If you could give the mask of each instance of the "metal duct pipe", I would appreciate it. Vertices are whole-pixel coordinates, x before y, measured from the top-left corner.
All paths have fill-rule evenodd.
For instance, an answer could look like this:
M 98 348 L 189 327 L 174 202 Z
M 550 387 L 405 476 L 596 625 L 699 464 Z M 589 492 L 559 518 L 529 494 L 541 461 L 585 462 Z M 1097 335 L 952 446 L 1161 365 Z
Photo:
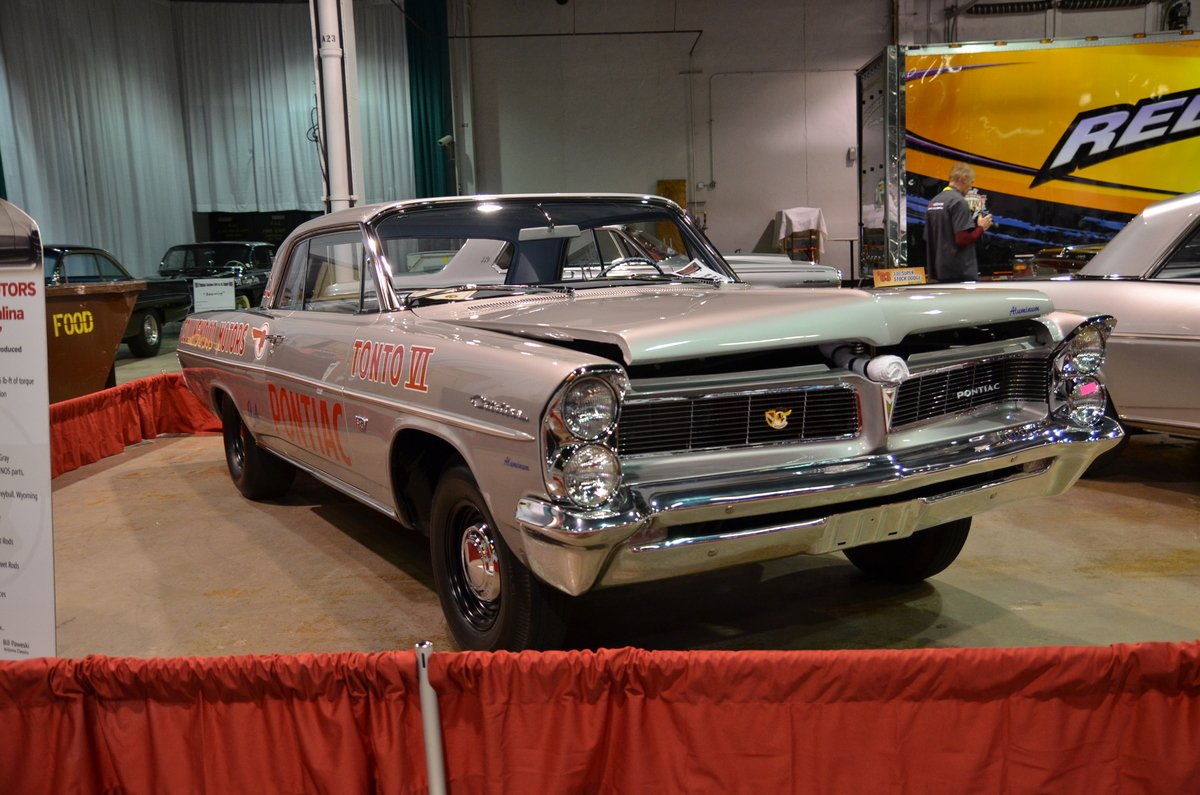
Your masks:
M 1059 0 L 1057 6 L 1059 10 L 1068 11 L 1123 9 L 1143 7 L 1149 5 L 1149 0 Z
M 353 74 L 352 63 L 355 56 L 351 0 L 340 0 L 309 0 L 314 36 L 314 50 L 317 76 L 320 146 L 323 159 L 326 194 L 324 200 L 326 212 L 353 207 L 356 202 L 351 131 L 356 127 L 352 118 L 355 114 L 356 89 L 349 85 L 348 73 Z
M 1150 0 L 1023 0 L 1016 2 L 988 3 L 979 3 L 963 9 L 963 13 L 975 16 L 1043 13 L 1052 9 L 1063 11 L 1077 11 L 1123 9 L 1144 7 L 1150 4 Z
M 991 3 L 977 4 L 966 10 L 966 14 L 974 16 L 1044 13 L 1054 7 L 1052 0 L 1025 0 L 1020 2 Z

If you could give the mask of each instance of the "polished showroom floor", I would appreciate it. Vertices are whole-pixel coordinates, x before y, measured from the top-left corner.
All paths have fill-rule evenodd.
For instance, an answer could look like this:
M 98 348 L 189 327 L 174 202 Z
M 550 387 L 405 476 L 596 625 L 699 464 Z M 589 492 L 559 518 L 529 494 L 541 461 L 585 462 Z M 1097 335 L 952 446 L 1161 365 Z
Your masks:
M 839 555 L 778 561 L 683 581 L 601 592 L 578 602 L 571 644 L 577 647 L 636 646 L 647 648 L 768 649 L 987 647 L 1196 640 L 1200 634 L 1200 443 L 1149 435 L 1136 437 L 1106 475 L 1082 481 L 1061 497 L 1034 501 L 979 516 L 960 560 L 941 575 L 919 586 L 899 587 L 867 582 Z M 438 649 L 452 649 L 433 589 L 425 541 L 303 475 L 284 501 L 254 504 L 241 498 L 226 474 L 220 437 L 160 438 L 54 480 L 55 557 L 58 655 L 174 656 L 405 649 L 427 639 Z M 117 371 L 174 369 L 170 353 L 157 360 L 121 360 Z

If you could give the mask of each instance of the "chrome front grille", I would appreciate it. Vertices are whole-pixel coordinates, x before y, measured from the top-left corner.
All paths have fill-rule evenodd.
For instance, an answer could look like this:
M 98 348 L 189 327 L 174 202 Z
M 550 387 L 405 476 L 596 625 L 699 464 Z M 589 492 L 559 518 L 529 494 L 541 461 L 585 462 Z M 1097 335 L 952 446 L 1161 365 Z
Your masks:
M 861 420 L 856 393 L 848 387 L 822 386 L 744 393 L 630 400 L 623 405 L 618 434 L 620 456 L 672 453 L 849 438 L 858 435 Z M 779 424 L 786 421 L 783 427 L 772 427 L 767 414 Z
M 892 416 L 892 428 L 1003 402 L 1016 400 L 1045 402 L 1048 398 L 1049 361 L 1036 357 L 1012 357 L 974 363 L 911 377 L 900 385 Z

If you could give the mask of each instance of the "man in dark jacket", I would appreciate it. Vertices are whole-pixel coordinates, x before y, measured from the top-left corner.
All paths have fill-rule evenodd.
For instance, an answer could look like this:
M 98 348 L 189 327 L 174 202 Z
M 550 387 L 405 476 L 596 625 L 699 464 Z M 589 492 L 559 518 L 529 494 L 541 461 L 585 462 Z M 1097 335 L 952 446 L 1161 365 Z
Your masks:
M 966 163 L 955 163 L 950 170 L 948 186 L 928 203 L 926 218 L 926 235 L 927 257 L 931 278 L 939 282 L 957 282 L 978 280 L 978 268 L 975 245 L 993 223 L 991 214 L 974 214 L 965 197 L 975 182 L 975 171 Z

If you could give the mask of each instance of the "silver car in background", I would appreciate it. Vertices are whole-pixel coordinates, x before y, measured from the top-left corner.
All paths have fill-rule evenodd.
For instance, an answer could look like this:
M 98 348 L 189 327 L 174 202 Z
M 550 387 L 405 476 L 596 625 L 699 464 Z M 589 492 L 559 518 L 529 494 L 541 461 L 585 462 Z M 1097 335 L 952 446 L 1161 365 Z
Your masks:
M 1018 287 L 1037 290 L 1049 296 L 1058 308 L 1113 315 L 1117 326 L 1109 339 L 1108 357 L 1103 370 L 1112 412 L 1126 428 L 1160 432 L 1200 439 L 1200 191 L 1155 203 L 1134 218 L 1076 274 L 1044 280 L 1024 280 Z M 1018 285 L 980 284 L 968 289 L 1009 289 Z
M 794 555 L 841 551 L 868 576 L 909 583 L 935 575 L 957 558 L 975 514 L 1016 500 L 1060 494 L 1122 434 L 1104 414 L 1105 392 L 1099 378 L 1111 318 L 1055 312 L 1046 295 L 752 288 L 741 281 L 677 205 L 655 196 L 556 194 L 415 200 L 339 211 L 303 224 L 283 243 L 260 308 L 193 314 L 181 329 L 178 352 L 190 390 L 222 418 L 229 475 L 245 497 L 262 500 L 283 495 L 298 468 L 429 538 L 434 581 L 450 631 L 464 649 L 546 648 L 562 642 L 573 597 L 595 589 L 675 577 Z M 606 242 L 610 226 L 670 234 L 683 264 L 659 271 L 654 261 L 633 262 Z

